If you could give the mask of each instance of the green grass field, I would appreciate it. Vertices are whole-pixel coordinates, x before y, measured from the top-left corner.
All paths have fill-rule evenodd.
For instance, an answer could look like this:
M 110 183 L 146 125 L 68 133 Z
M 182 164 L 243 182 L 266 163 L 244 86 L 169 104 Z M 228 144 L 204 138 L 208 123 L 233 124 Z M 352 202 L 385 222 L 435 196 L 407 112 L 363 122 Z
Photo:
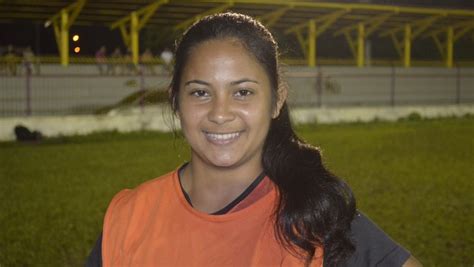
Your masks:
M 298 127 L 298 131 L 308 142 L 321 147 L 326 163 L 334 173 L 346 179 L 354 190 L 358 200 L 358 207 L 395 239 L 406 247 L 426 266 L 474 266 L 474 168 L 474 117 L 416 121 L 405 121 L 394 123 L 375 122 L 367 124 L 309 125 Z M 102 217 L 112 196 L 122 188 L 135 186 L 146 180 L 160 175 L 175 168 L 187 159 L 188 152 L 183 140 L 174 138 L 171 134 L 145 132 L 132 134 L 101 133 L 87 136 L 58 138 L 35 144 L 0 143 L 0 266 L 81 266 L 101 230 Z

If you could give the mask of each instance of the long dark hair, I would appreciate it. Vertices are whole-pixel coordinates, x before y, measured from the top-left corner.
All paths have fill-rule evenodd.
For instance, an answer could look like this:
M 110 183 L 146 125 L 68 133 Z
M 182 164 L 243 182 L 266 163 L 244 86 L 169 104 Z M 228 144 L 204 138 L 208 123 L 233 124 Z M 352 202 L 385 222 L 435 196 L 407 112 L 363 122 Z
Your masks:
M 275 228 L 278 240 L 290 252 L 305 259 L 308 265 L 315 254 L 315 250 L 318 246 L 322 246 L 324 250 L 324 266 L 334 266 L 340 264 L 354 251 L 354 247 L 349 237 L 350 224 L 355 214 L 355 201 L 352 191 L 343 181 L 332 174 L 324 167 L 319 149 L 307 144 L 296 135 L 292 127 L 287 104 L 285 102 L 277 118 L 272 119 L 269 131 L 264 144 L 262 162 L 265 172 L 277 187 L 279 194 L 279 200 L 275 209 L 276 219 Z M 272 101 L 274 108 L 278 97 L 278 89 L 285 85 L 280 79 L 278 57 L 278 47 L 272 35 L 261 23 L 246 15 L 228 12 L 205 17 L 194 24 L 185 32 L 177 44 L 175 54 L 175 62 L 170 89 L 170 103 L 174 111 L 178 111 L 178 96 L 182 71 L 194 47 L 205 41 L 219 39 L 236 39 L 252 54 L 265 70 L 270 80 L 272 88 Z

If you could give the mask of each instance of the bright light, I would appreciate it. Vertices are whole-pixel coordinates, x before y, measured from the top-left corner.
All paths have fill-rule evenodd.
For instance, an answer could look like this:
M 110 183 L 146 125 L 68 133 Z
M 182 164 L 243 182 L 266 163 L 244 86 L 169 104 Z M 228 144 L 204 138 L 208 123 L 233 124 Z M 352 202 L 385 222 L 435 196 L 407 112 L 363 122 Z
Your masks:
M 44 23 L 44 27 L 47 28 L 51 25 L 52 22 L 49 20 L 48 20 Z
M 79 40 L 79 35 L 75 34 L 72 38 L 73 41 L 75 42 Z
M 80 51 L 80 47 L 75 47 L 74 50 L 75 53 L 79 53 Z

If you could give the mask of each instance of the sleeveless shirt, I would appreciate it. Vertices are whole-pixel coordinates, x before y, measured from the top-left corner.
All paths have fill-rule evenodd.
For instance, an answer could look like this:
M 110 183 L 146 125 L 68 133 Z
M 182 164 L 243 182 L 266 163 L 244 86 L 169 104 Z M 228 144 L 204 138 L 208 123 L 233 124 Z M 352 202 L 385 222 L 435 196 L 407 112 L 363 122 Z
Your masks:
M 102 242 L 102 262 L 104 266 L 304 266 L 304 261 L 283 248 L 278 241 L 275 234 L 273 216 L 277 192 L 274 186 L 270 192 L 250 205 L 234 212 L 217 216 L 200 212 L 192 208 L 181 191 L 177 170 L 163 176 L 149 181 L 132 190 L 123 190 L 114 197 L 105 215 Z M 318 248 L 310 266 L 322 266 L 323 250 Z

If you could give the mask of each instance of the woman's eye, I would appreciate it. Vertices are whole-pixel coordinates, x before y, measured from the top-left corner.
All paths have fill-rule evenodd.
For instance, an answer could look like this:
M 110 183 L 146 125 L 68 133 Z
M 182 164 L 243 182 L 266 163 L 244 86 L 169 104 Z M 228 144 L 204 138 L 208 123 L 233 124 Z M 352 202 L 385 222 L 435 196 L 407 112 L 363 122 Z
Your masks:
M 201 90 L 197 89 L 199 90 L 195 90 L 191 92 L 191 95 L 198 97 L 205 97 L 209 94 L 204 90 Z
M 245 97 L 250 95 L 253 93 L 249 90 L 245 89 L 242 89 L 238 90 L 235 94 L 237 95 L 235 96 L 241 97 Z

